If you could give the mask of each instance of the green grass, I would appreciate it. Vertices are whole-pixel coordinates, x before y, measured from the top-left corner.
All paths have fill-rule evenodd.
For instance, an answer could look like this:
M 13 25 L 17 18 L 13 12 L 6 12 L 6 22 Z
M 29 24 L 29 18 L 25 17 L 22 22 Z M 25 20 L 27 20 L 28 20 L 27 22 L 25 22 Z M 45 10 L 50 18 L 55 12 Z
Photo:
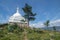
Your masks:
M 24 40 L 25 35 L 28 40 L 49 40 L 49 39 L 60 40 L 60 32 L 48 31 L 47 30 L 42 30 L 37 28 L 33 28 L 32 30 L 31 28 L 19 28 L 19 27 L 13 28 L 14 26 L 12 27 L 13 28 L 13 30 L 10 29 L 9 31 L 9 29 L 8 26 L 5 26 L 5 27 L 0 28 L 0 40 Z M 26 30 L 26 33 L 24 31 Z M 11 26 L 10 27 L 11 27 Z M 25 30 L 24 29 L 25 29 Z

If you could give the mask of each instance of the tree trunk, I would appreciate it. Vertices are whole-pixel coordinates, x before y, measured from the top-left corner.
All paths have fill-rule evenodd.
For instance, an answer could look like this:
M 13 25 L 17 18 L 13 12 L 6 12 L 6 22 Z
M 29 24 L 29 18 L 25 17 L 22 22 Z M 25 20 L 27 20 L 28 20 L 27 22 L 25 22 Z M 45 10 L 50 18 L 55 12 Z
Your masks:
M 27 27 L 29 27 L 29 19 L 27 19 Z
M 28 28 L 29 26 L 29 19 L 28 21 Z

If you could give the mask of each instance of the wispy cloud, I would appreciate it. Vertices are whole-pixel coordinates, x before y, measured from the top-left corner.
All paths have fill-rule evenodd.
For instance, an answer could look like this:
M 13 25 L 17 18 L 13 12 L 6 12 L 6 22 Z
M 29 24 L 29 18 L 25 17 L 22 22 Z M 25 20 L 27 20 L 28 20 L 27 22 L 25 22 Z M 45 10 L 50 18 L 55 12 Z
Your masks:
M 60 26 L 60 19 L 58 19 L 50 22 L 50 26 Z
M 58 20 L 50 21 L 50 23 L 49 27 L 58 26 L 60 26 L 60 19 L 56 19 Z M 40 28 L 45 27 L 44 22 L 37 22 L 39 23 L 30 24 L 31 27 L 35 27 Z
M 36 22 L 38 23 L 30 24 L 31 27 L 34 27 L 39 28 L 44 27 L 43 22 Z

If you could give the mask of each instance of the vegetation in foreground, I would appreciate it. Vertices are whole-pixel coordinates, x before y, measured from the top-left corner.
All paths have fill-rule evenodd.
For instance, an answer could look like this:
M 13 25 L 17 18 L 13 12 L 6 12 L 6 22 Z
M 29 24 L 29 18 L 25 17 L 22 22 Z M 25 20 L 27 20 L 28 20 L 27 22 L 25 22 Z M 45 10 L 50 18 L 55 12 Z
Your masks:
M 16 25 L 7 25 L 5 26 L 4 24 L 4 27 L 0 27 L 0 40 L 52 40 L 50 39 L 56 40 L 60 40 L 60 32 L 51 31 L 43 30 L 39 29 L 41 28 L 23 28 Z

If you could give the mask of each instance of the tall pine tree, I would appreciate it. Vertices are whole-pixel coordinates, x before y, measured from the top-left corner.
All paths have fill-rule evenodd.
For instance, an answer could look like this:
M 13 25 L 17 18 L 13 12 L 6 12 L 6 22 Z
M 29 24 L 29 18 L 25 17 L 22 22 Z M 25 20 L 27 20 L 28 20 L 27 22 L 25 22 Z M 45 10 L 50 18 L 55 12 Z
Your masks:
M 24 8 L 22 8 L 25 13 L 25 15 L 24 16 L 28 23 L 28 27 L 29 25 L 29 21 L 35 20 L 35 15 L 37 14 L 32 12 L 32 7 L 30 5 L 26 4 L 25 4 Z

